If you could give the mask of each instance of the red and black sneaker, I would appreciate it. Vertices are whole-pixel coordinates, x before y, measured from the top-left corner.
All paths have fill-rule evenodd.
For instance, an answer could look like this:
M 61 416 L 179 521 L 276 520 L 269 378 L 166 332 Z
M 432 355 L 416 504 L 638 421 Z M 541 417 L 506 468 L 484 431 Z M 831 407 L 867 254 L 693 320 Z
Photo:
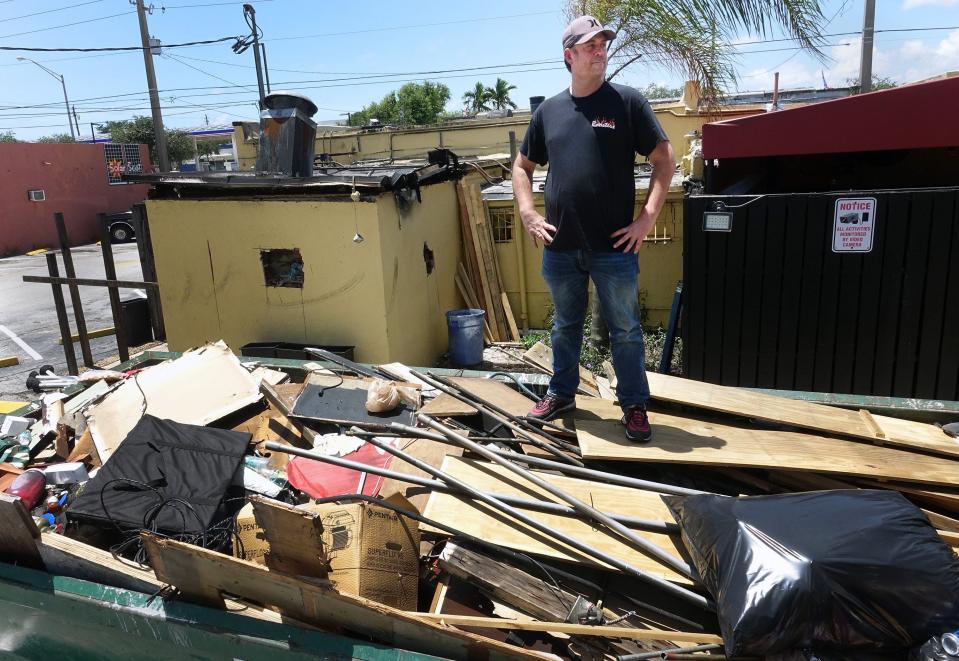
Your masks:
M 575 408 L 575 400 L 571 398 L 565 398 L 551 393 L 547 393 L 526 416 L 528 417 L 544 421 L 549 421 L 562 414 L 571 411 Z
M 626 409 L 622 421 L 625 427 L 626 436 L 629 441 L 644 443 L 650 441 L 652 437 L 652 431 L 649 422 L 647 412 L 645 406 L 638 405 Z

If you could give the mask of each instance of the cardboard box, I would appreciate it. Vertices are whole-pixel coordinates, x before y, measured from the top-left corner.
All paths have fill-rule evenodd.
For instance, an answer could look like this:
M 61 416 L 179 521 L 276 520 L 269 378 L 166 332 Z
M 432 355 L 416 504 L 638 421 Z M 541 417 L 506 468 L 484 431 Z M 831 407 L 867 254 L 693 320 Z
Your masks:
M 401 517 L 390 510 L 367 503 L 308 505 L 302 507 L 322 516 L 324 542 L 331 567 L 328 578 L 339 592 L 362 597 L 403 610 L 417 610 L 420 535 L 417 522 Z M 236 544 L 235 555 L 262 564 L 269 547 L 263 532 L 255 522 L 251 504 L 240 510 L 237 521 L 242 550 Z

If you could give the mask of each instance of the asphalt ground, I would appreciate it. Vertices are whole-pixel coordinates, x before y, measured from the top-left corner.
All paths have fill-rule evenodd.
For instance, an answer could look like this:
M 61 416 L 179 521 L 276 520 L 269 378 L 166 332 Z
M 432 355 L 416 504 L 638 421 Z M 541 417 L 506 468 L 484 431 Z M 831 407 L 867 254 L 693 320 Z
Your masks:
M 0 368 L 0 400 L 32 401 L 40 396 L 26 389 L 27 374 L 43 365 L 53 365 L 57 374 L 68 374 L 63 347 L 58 342 L 60 335 L 51 286 L 46 284 L 23 283 L 23 275 L 48 275 L 45 254 L 14 256 L 0 259 L 0 358 L 15 356 L 21 361 L 18 365 Z M 103 287 L 81 286 L 79 291 L 88 331 L 114 326 L 107 289 Z M 75 247 L 71 249 L 77 277 L 105 279 L 102 255 L 98 244 Z M 118 279 L 140 281 L 142 275 L 136 243 L 113 245 L 115 265 Z M 112 335 L 90 340 L 94 362 L 117 354 L 116 338 Z M 77 334 L 68 287 L 62 289 L 66 304 L 72 333 Z M 132 289 L 120 289 L 121 301 L 138 296 Z M 82 368 L 82 356 L 79 343 L 74 343 L 78 365 Z M 62 260 L 57 250 L 60 275 L 66 276 Z

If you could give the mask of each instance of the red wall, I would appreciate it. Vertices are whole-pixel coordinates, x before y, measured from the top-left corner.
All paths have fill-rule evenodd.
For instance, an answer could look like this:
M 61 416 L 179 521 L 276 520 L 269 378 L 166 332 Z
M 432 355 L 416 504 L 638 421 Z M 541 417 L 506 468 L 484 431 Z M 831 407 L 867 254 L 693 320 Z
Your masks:
M 0 143 L 0 255 L 19 254 L 41 247 L 55 248 L 58 243 L 53 217 L 54 212 L 63 212 L 71 245 L 91 243 L 99 238 L 95 214 L 126 211 L 135 203 L 146 199 L 149 188 L 146 184 L 109 184 L 103 144 L 88 144 Z M 27 190 L 44 189 L 46 201 L 33 202 L 28 199 Z M 140 145 L 140 159 L 145 165 L 150 161 L 146 145 Z

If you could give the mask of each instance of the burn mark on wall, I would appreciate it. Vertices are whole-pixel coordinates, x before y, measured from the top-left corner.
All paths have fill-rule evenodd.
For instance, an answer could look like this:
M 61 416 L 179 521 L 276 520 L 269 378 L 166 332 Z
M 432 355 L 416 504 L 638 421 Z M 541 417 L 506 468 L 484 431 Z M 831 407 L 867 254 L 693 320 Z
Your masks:
M 304 278 L 304 264 L 298 248 L 291 249 L 260 249 L 260 258 L 263 268 L 266 287 L 280 287 L 303 288 Z

